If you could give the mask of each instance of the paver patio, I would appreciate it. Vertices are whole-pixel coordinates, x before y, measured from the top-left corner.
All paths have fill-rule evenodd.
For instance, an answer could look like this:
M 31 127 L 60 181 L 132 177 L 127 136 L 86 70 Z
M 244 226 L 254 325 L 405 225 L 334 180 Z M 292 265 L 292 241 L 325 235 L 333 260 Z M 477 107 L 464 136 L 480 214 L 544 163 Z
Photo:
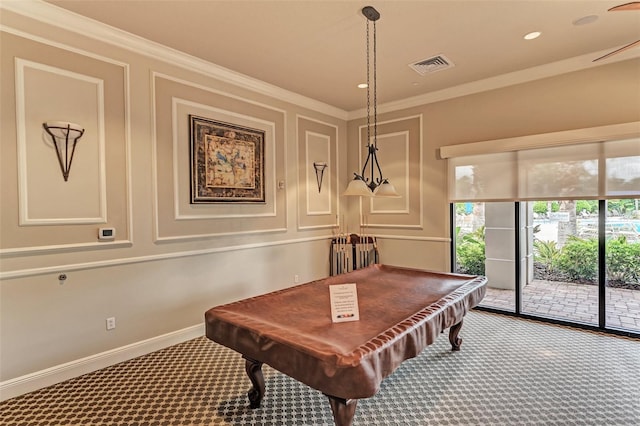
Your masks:
M 575 284 L 562 282 L 535 280 L 524 287 L 522 294 L 522 313 L 583 323 L 594 325 L 598 325 L 598 287 L 594 285 Z M 606 327 L 613 328 L 640 331 L 640 291 L 606 287 Z M 489 288 L 480 306 L 495 308 L 515 312 L 515 297 L 514 290 Z

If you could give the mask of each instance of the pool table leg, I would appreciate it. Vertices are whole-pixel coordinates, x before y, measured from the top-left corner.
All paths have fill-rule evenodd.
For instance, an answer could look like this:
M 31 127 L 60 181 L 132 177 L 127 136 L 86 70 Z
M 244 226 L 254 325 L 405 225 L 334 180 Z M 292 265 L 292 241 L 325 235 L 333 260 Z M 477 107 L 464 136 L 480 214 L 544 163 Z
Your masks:
M 355 412 L 358 399 L 348 399 L 338 398 L 333 396 L 327 395 L 330 403 L 333 415 L 335 426 L 351 426 Z
M 265 393 L 265 383 L 262 368 L 263 363 L 244 356 L 245 361 L 245 369 L 247 374 L 253 385 L 253 386 L 248 392 L 248 397 L 250 402 L 250 406 L 252 409 L 259 408 L 262 399 Z
M 458 336 L 462 326 L 463 322 L 463 320 L 460 321 L 460 322 L 452 326 L 451 327 L 449 333 L 449 340 L 452 346 L 452 350 L 455 351 L 459 351 L 462 343 L 462 338 Z

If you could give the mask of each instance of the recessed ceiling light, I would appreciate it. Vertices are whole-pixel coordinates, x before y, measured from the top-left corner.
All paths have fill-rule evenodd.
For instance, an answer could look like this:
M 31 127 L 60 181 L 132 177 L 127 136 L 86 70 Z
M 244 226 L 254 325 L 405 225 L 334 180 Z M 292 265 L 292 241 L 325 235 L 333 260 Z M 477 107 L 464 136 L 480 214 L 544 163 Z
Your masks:
M 573 21 L 573 25 L 577 26 L 589 24 L 594 22 L 598 19 L 598 15 L 590 15 L 579 18 Z
M 367 88 L 368 86 L 368 84 L 366 83 L 361 83 L 357 85 L 358 88 L 363 89 Z
M 531 32 L 525 35 L 524 38 L 526 40 L 532 40 L 538 38 L 541 34 L 541 32 L 535 31 L 536 32 Z

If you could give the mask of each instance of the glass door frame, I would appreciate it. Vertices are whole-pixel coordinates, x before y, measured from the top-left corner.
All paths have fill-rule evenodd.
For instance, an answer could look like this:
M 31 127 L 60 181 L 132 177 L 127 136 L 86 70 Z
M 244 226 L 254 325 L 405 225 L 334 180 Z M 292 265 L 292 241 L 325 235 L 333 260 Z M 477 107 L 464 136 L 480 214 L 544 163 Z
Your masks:
M 521 242 L 521 205 L 519 201 L 514 202 L 515 234 L 514 242 L 515 246 L 515 279 L 515 312 L 508 311 L 497 308 L 478 306 L 474 309 L 538 321 L 603 332 L 635 338 L 640 338 L 640 333 L 634 331 L 609 328 L 606 325 L 606 283 L 606 215 L 607 209 L 606 200 L 600 199 L 598 203 L 598 326 L 558 319 L 538 316 L 522 312 L 521 281 Z M 450 203 L 450 271 L 455 273 L 456 253 L 456 203 Z

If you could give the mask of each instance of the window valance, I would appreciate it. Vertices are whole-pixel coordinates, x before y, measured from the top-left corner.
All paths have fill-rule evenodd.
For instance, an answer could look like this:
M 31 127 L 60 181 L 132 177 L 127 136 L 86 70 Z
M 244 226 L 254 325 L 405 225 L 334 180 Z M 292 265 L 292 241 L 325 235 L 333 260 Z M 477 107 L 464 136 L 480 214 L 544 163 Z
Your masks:
M 556 199 L 640 198 L 640 121 L 611 126 L 493 141 L 478 142 L 441 148 L 441 156 L 448 159 L 448 175 L 449 198 L 450 202 L 475 201 L 516 201 Z

